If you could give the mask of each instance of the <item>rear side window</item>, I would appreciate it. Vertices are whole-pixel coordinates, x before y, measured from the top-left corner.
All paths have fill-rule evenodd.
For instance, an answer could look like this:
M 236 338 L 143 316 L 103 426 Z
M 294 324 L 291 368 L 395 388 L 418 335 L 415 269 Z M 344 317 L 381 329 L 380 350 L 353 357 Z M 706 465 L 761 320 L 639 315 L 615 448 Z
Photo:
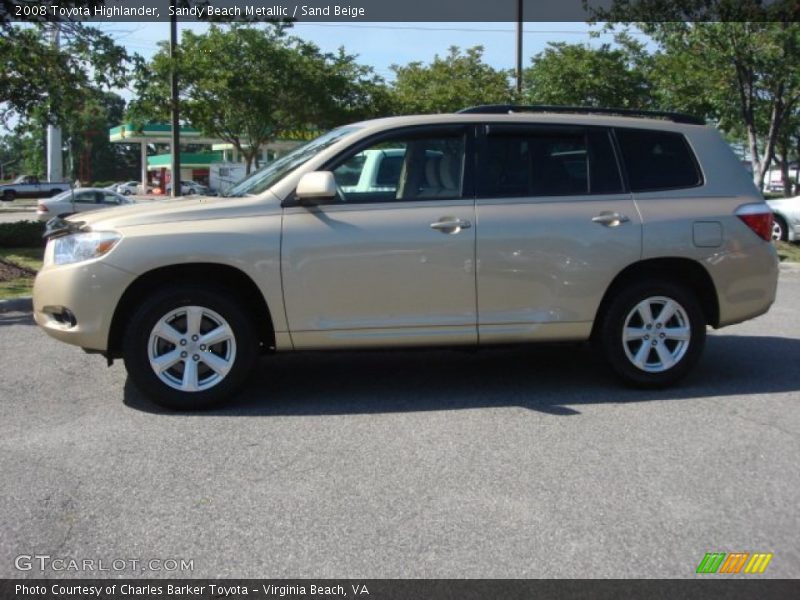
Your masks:
M 694 187 L 702 185 L 702 177 L 695 158 L 683 135 L 678 133 L 631 129 L 617 129 L 616 134 L 632 192 L 641 192 Z
M 483 179 L 480 195 L 490 197 L 537 197 L 616 193 L 624 190 L 609 135 L 605 129 L 511 128 L 494 126 L 490 129 L 486 143 L 486 154 L 483 159 Z

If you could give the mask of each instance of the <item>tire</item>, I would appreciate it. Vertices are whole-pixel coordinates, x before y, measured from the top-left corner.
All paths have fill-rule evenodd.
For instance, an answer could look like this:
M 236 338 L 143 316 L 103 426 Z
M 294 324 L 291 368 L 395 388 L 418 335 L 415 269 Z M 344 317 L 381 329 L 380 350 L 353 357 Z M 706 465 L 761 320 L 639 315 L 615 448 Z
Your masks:
M 59 194 L 62 190 L 51 189 L 49 192 L 48 196 L 51 197 L 52 197 Z
M 773 241 L 788 241 L 788 230 L 787 225 L 784 219 L 780 215 L 774 214 L 773 226 L 773 230 L 772 237 Z
M 5 190 L 2 196 L 2 200 L 6 202 L 11 202 L 15 200 L 16 196 L 16 195 L 15 191 L 11 190 Z
M 157 404 L 173 410 L 201 410 L 210 408 L 234 396 L 246 382 L 258 355 L 258 342 L 253 325 L 240 305 L 230 295 L 191 285 L 176 285 L 157 292 L 134 313 L 127 326 L 123 346 L 123 356 L 127 371 L 136 387 Z M 201 345 L 202 337 L 216 331 L 222 340 L 210 346 Z
M 695 294 L 681 285 L 665 281 L 649 280 L 630 285 L 620 290 L 610 303 L 602 319 L 598 340 L 604 357 L 615 373 L 627 383 L 638 387 L 649 388 L 667 387 L 685 377 L 701 356 L 705 344 L 706 332 L 706 321 Z M 672 315 L 665 323 L 660 320 L 661 311 L 668 307 Z M 646 318 L 649 306 L 650 318 Z

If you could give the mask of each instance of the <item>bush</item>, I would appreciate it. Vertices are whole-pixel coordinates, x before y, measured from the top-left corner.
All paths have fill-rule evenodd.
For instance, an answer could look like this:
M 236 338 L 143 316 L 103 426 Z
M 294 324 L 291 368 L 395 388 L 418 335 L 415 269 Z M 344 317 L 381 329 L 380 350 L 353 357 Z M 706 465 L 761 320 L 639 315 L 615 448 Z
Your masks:
M 21 221 L 12 223 L 0 223 L 0 247 L 10 248 L 31 247 L 41 247 L 45 245 L 45 241 L 42 236 L 45 229 L 45 223 L 37 221 Z

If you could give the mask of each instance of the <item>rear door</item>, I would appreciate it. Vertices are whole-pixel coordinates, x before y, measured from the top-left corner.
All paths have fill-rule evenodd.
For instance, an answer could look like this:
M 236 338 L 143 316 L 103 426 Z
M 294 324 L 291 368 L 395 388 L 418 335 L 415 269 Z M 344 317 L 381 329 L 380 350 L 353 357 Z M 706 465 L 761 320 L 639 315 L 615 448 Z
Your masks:
M 613 137 L 607 128 L 494 124 L 486 125 L 479 147 L 479 169 L 476 211 L 478 226 L 477 253 L 477 287 L 480 343 L 544 339 L 586 339 L 603 295 L 616 274 L 641 257 L 641 221 L 631 194 L 626 190 L 618 164 Z

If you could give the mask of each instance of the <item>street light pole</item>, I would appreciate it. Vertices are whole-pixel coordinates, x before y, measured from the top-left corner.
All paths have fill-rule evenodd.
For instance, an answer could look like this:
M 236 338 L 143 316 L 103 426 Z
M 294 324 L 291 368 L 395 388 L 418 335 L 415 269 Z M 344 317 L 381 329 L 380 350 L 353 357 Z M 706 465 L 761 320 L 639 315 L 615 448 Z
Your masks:
M 47 180 L 51 182 L 60 182 L 63 178 L 62 147 L 62 132 L 59 126 L 50 123 L 47 127 Z M 51 35 L 51 43 L 53 48 L 58 51 L 60 44 L 60 23 L 56 21 L 52 24 Z M 51 103 L 57 100 L 50 98 Z
M 171 144 L 172 148 L 171 157 L 171 196 L 175 197 L 181 194 L 180 184 L 181 180 L 180 169 L 180 142 L 179 119 L 178 80 L 177 68 L 175 62 L 178 52 L 177 43 L 177 20 L 176 11 L 173 9 L 170 24 L 170 38 L 169 53 L 172 60 L 172 66 L 170 78 L 171 86 L 171 130 L 172 135 Z M 171 4 L 174 9 L 176 5 L 176 0 L 171 0 Z
M 517 0 L 517 16 L 516 39 L 516 67 L 515 71 L 516 83 L 516 91 L 519 97 L 522 90 L 522 57 L 523 35 L 523 0 Z

